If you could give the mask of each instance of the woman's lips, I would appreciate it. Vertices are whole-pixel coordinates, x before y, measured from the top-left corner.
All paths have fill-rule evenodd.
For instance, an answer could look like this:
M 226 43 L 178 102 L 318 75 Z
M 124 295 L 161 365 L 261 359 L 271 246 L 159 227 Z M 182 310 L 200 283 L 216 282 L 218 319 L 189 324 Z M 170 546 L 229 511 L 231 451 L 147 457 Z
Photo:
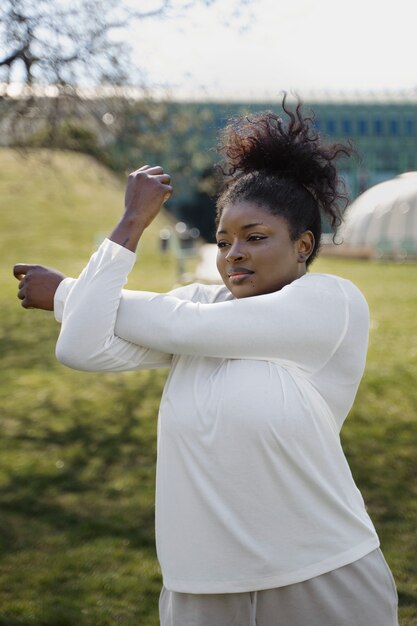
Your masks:
M 252 271 L 246 270 L 235 270 L 237 271 L 230 272 L 228 273 L 229 281 L 235 284 L 242 282 L 250 277 L 253 273 Z

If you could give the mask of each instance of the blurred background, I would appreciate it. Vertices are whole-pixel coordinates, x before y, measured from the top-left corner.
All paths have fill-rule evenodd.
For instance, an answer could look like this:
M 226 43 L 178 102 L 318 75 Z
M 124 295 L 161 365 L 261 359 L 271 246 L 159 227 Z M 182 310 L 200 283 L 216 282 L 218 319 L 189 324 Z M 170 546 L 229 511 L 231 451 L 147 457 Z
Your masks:
M 55 361 L 54 347 L 59 329 L 51 313 L 20 308 L 11 268 L 15 262 L 44 263 L 76 277 L 99 242 L 108 234 L 122 211 L 125 174 L 145 163 L 160 163 L 172 176 L 174 194 L 141 243 L 138 262 L 129 279 L 129 288 L 164 291 L 189 280 L 218 281 L 213 243 L 216 182 L 213 169 L 218 132 L 230 117 L 266 109 L 279 111 L 284 90 L 294 104 L 298 96 L 326 141 L 351 141 L 358 156 L 340 163 L 340 172 L 351 199 L 336 246 L 325 223 L 321 256 L 311 269 L 348 277 L 360 287 L 370 304 L 372 324 L 367 368 L 356 402 L 341 435 L 353 474 L 375 523 L 399 589 L 401 626 L 417 624 L 416 510 L 417 376 L 417 81 L 414 60 L 415 23 L 412 2 L 404 0 L 386 6 L 367 1 L 301 0 L 296 5 L 270 0 L 73 0 L 3 0 L 0 9 L 0 412 L 2 429 L 0 463 L 0 626 L 105 626 L 113 624 L 156 626 L 160 575 L 155 555 L 153 522 L 157 411 L 167 371 L 96 375 L 69 371 Z

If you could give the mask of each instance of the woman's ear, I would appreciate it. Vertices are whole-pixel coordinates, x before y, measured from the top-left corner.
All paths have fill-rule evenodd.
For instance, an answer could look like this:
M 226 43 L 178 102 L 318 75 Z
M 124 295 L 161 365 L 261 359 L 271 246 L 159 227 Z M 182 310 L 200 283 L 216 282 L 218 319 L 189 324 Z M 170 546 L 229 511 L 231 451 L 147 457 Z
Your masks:
M 315 239 L 313 233 L 308 230 L 303 233 L 297 241 L 298 253 L 298 262 L 302 263 L 306 262 L 312 253 L 314 248 L 315 243 Z

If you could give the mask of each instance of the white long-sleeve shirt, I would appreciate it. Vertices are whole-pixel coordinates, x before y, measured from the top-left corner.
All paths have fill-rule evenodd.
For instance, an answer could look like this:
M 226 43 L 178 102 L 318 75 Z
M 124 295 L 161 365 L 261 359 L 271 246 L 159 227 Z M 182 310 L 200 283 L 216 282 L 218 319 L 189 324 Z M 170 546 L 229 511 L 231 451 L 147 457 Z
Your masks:
M 171 366 L 159 412 L 156 502 L 156 528 L 157 550 L 166 589 L 191 593 L 221 593 L 254 591 L 300 582 L 353 562 L 378 547 L 379 542 L 341 448 L 339 431 L 354 399 L 365 365 L 369 319 L 367 303 L 353 283 L 335 276 L 309 273 L 274 293 L 236 300 L 223 286 L 191 285 L 167 294 L 122 290 L 136 255 L 106 239 L 77 280 L 68 279 L 62 282 L 55 297 L 55 315 L 62 324 L 56 355 L 61 362 L 76 369 L 102 371 Z

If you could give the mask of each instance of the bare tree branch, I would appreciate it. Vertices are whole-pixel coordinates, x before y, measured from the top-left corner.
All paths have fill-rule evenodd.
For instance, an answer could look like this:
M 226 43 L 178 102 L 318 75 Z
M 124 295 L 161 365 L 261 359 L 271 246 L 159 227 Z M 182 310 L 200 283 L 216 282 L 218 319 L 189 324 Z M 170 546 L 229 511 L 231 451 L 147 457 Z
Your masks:
M 130 63 L 130 49 L 126 42 L 117 40 L 116 33 L 133 22 L 162 16 L 169 17 L 181 14 L 197 4 L 209 6 L 221 0 L 160 0 L 148 9 L 138 9 L 129 0 L 26 0 L 0 0 L 0 122 L 3 138 L 10 136 L 10 128 L 21 138 L 46 126 L 52 128 L 58 127 L 60 120 L 73 117 L 78 119 L 82 109 L 85 123 L 97 125 L 99 117 L 93 109 L 98 103 L 80 97 L 81 90 L 87 86 L 94 89 L 104 86 L 135 85 L 146 91 L 141 71 Z M 233 0 L 232 7 L 243 5 L 252 0 Z M 120 95 L 113 101 L 122 107 Z M 16 93 L 16 84 L 20 85 L 20 93 Z
M 26 45 L 22 48 L 17 50 L 4 59 L 0 61 L 0 66 L 5 66 L 3 65 L 11 66 L 16 60 L 20 58 L 24 58 L 24 55 L 27 49 Z

